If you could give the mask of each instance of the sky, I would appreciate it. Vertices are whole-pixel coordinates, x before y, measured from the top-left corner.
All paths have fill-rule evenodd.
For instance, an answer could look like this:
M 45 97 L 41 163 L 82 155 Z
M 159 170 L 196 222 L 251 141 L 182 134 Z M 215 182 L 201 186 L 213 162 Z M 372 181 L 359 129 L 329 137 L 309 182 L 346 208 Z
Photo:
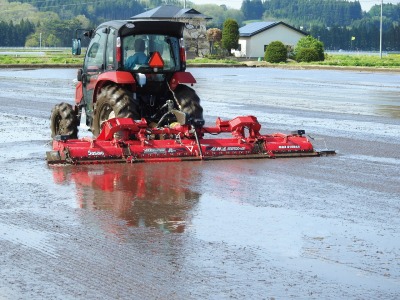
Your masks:
M 199 5 L 202 4 L 215 4 L 220 5 L 224 4 L 228 7 L 236 9 L 240 9 L 242 2 L 242 0 L 189 0 L 192 2 Z M 368 12 L 370 8 L 374 5 L 378 4 L 380 5 L 382 0 L 359 0 L 363 10 Z M 400 3 L 400 0 L 383 0 L 383 3 L 386 4 L 390 3 L 395 4 Z

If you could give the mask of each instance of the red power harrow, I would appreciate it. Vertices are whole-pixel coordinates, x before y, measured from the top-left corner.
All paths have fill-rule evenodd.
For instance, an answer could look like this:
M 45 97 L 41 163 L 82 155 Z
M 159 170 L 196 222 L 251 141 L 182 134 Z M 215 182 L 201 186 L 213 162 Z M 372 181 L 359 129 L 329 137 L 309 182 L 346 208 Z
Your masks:
M 71 139 L 67 136 L 57 135 L 53 141 L 53 150 L 47 153 L 47 163 L 52 164 L 82 164 L 128 162 L 126 163 L 199 160 L 265 158 L 311 156 L 318 156 L 324 154 L 335 154 L 334 150 L 315 150 L 309 139 L 304 136 L 304 130 L 299 130 L 289 135 L 279 133 L 268 135 L 260 135 L 261 125 L 254 116 L 241 116 L 226 122 L 218 118 L 214 127 L 196 128 L 190 125 L 181 125 L 177 123 L 172 126 L 160 128 L 149 128 L 146 120 L 136 121 L 131 119 L 119 118 L 110 119 L 103 124 L 103 128 L 99 136 L 95 139 L 86 138 L 76 139 Z M 230 137 L 219 138 L 214 136 L 222 133 L 231 133 Z

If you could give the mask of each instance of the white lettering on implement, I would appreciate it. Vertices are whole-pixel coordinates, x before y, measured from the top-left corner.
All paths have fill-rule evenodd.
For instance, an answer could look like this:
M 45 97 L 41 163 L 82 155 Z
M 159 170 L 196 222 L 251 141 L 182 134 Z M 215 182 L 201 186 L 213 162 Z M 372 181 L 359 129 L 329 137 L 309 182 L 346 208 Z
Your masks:
M 144 149 L 144 154 L 164 154 L 166 153 L 166 149 L 164 148 L 146 148 L 148 149 Z
M 297 149 L 302 148 L 298 145 L 283 145 L 285 146 L 280 146 L 277 148 L 282 149 Z
M 88 150 L 88 156 L 105 156 L 104 152 L 102 151 L 94 151 Z
M 211 151 L 216 152 L 220 152 L 237 151 L 244 151 L 247 149 L 244 147 L 213 147 L 212 146 Z

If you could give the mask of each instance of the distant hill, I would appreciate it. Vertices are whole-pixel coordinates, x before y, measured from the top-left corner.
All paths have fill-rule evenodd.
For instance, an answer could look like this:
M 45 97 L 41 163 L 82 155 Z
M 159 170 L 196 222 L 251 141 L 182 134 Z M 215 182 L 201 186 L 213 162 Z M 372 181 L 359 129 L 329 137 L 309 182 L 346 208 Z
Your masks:
M 346 26 L 350 25 L 353 21 L 362 19 L 363 13 L 361 6 L 359 2 L 351 2 L 344 0 L 271 0 L 267 1 L 255 0 L 246 0 L 242 2 L 242 10 L 246 19 L 252 19 L 277 20 L 285 20 L 289 21 L 291 25 L 298 27 L 310 27 L 310 23 L 316 25 L 332 26 L 337 25 Z
M 192 7 L 213 19 L 208 22 L 208 27 L 217 27 L 221 29 L 224 22 L 227 18 L 233 18 L 242 26 L 244 22 L 261 20 L 268 21 L 283 21 L 316 37 L 323 41 L 327 49 L 349 49 L 378 50 L 379 44 L 380 5 L 373 6 L 369 12 L 363 12 L 359 1 L 331 0 L 243 0 L 241 10 L 229 9 L 225 6 L 221 6 L 213 4 L 195 5 L 187 0 L 187 6 Z M 0 0 L 0 46 L 21 46 L 25 45 L 34 46 L 39 44 L 39 36 L 44 45 L 53 46 L 70 46 L 72 36 L 76 28 L 92 28 L 107 20 L 116 19 L 125 19 L 165 3 L 182 5 L 182 1 L 176 0 L 116 0 L 112 1 L 100 0 L 96 1 L 88 0 L 53 0 L 49 1 L 35 0 Z M 385 44 L 385 49 L 400 51 L 400 30 L 399 26 L 400 12 L 400 5 L 384 4 L 383 32 Z
M 61 19 L 72 19 L 79 15 L 83 15 L 93 23 L 98 24 L 104 20 L 117 19 L 125 19 L 145 11 L 146 6 L 142 4 L 144 1 L 130 0 L 98 1 L 82 0 L 53 0 L 49 1 L 21 0 L 9 0 L 10 4 L 13 2 L 18 3 L 29 4 L 34 7 L 40 12 L 54 12 L 58 14 Z

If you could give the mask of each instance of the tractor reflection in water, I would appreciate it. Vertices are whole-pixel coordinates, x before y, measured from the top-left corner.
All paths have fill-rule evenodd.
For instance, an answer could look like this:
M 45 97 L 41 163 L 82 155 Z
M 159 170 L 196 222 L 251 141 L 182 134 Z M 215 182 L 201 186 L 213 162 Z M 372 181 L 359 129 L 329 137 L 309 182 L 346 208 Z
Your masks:
M 191 190 L 190 184 L 194 178 L 199 177 L 195 173 L 190 163 L 184 164 L 157 163 L 155 164 L 138 164 L 134 166 L 122 164 L 110 165 L 59 167 L 53 167 L 54 181 L 59 184 L 67 184 L 71 182 L 76 184 L 77 205 L 82 209 L 112 211 L 114 215 L 126 221 L 126 226 L 158 228 L 166 232 L 183 233 L 190 219 L 190 212 L 199 199 L 199 193 Z

